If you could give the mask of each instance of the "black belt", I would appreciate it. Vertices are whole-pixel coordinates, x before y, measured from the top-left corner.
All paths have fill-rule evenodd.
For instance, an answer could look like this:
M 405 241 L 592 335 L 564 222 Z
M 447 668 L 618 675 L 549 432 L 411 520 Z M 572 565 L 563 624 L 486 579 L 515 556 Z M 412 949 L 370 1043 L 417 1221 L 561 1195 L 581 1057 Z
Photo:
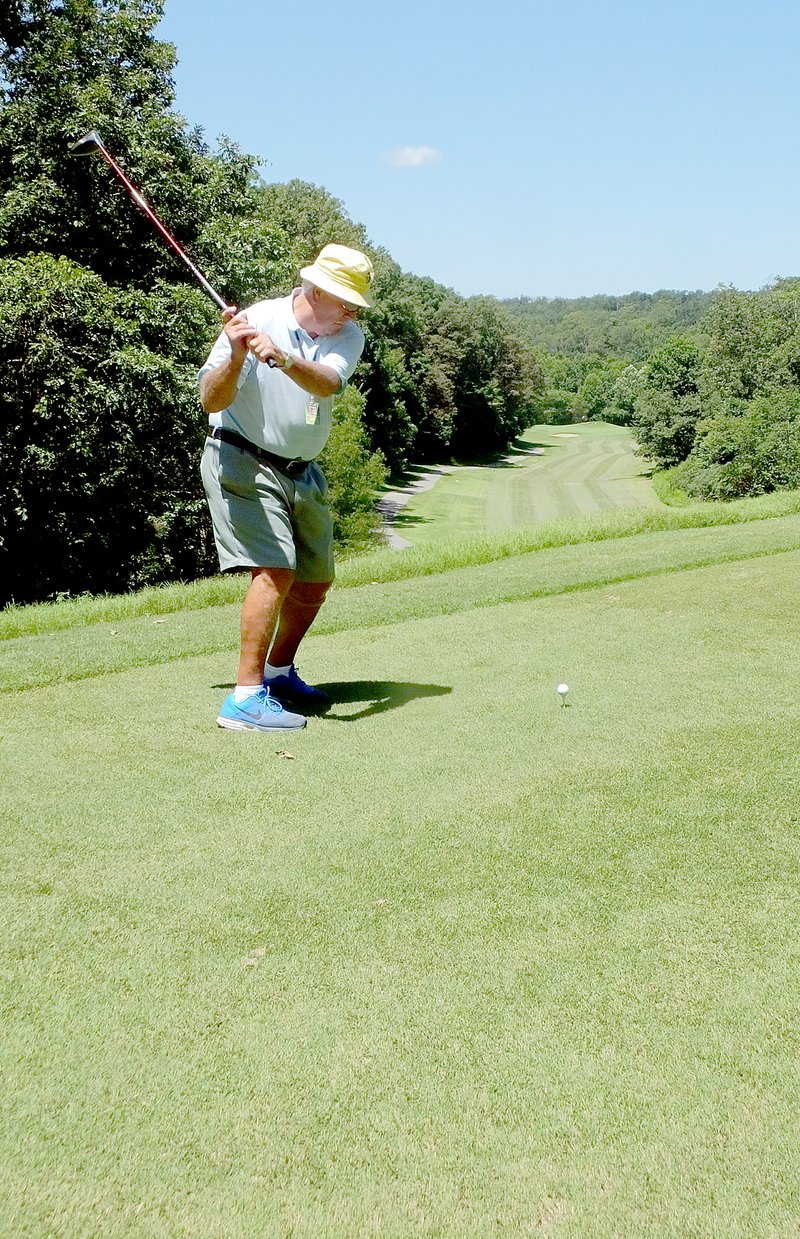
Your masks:
M 308 460 L 284 458 L 256 445 L 237 433 L 221 427 L 215 427 L 210 433 L 212 438 L 219 440 L 248 453 L 257 459 L 282 472 L 291 478 L 295 478 L 301 475 L 310 463 Z

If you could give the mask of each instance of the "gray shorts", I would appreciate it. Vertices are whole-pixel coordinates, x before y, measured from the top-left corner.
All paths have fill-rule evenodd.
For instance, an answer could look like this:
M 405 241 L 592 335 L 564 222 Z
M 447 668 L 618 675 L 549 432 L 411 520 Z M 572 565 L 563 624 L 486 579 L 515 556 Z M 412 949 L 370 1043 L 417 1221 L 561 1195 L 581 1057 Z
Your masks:
M 215 541 L 221 569 L 225 571 L 258 567 L 288 568 L 294 571 L 298 580 L 311 583 L 331 582 L 334 578 L 332 518 L 327 500 L 328 488 L 322 469 L 313 461 L 297 478 L 290 478 L 235 446 L 208 438 L 202 455 L 201 474 L 211 514 Z

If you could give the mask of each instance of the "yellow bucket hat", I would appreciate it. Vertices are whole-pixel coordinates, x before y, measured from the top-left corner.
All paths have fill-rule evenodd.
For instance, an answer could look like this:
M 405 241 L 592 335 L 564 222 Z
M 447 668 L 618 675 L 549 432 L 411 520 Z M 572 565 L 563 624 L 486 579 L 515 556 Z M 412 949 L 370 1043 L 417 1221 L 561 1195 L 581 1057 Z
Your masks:
M 368 294 L 374 272 L 373 265 L 368 257 L 359 251 L 337 244 L 329 244 L 323 248 L 313 264 L 301 270 L 301 277 L 341 300 L 350 304 L 369 308 L 373 304 Z

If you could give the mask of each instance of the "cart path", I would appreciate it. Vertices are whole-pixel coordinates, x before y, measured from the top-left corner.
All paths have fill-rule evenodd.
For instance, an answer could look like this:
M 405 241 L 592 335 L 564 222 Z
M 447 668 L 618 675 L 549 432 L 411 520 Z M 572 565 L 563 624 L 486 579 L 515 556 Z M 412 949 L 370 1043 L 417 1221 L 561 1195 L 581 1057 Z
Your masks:
M 404 487 L 384 493 L 376 506 L 382 521 L 382 531 L 388 545 L 394 549 L 406 549 L 412 544 L 396 532 L 395 527 L 398 514 L 411 498 L 420 493 L 433 488 L 441 477 L 454 472 L 454 468 L 447 466 L 430 467 L 424 466 L 410 466 L 409 474 L 417 473 L 415 479 Z

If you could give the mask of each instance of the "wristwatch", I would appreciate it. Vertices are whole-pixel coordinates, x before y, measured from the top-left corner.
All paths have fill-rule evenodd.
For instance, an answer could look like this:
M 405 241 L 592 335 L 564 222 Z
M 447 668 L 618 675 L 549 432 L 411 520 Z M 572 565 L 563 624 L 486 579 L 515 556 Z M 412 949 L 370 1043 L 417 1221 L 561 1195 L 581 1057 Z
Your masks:
M 288 370 L 292 368 L 294 364 L 294 359 L 291 353 L 286 353 L 285 355 L 283 364 L 281 368 L 285 370 Z

